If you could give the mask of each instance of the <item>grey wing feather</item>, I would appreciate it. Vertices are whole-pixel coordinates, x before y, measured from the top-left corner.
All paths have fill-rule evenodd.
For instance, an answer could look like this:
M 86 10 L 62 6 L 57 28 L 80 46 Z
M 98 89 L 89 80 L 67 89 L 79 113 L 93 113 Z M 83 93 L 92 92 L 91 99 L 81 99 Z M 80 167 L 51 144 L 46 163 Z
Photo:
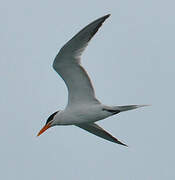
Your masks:
M 125 146 L 127 146 L 127 145 L 123 143 L 116 138 L 114 137 L 98 125 L 94 123 L 85 123 L 87 124 L 82 123 L 82 124 L 75 125 L 93 134 L 109 141 Z
M 91 82 L 86 71 L 84 69 L 80 64 L 80 57 L 85 48 L 90 40 L 98 30 L 99 28 L 105 20 L 105 19 L 109 17 L 109 15 L 100 18 L 94 21 L 88 25 L 84 28 L 62 47 L 60 51 L 56 57 L 53 64 L 53 67 L 58 74 L 60 75 L 65 82 L 67 86 L 69 93 L 68 102 L 68 106 L 76 105 L 74 104 L 91 103 L 99 103 L 99 102 L 95 97 L 95 93 Z
M 109 14 L 108 14 L 96 20 L 89 24 L 85 27 L 79 32 L 70 40 L 63 46 L 58 54 L 58 56 L 72 56 L 74 60 L 74 61 L 78 61 L 79 64 L 79 57 L 80 57 L 82 53 L 85 49 L 87 47 L 88 43 L 98 30 L 102 25 L 105 20 L 111 15 Z M 61 59 L 58 60 L 61 61 Z M 57 59 L 56 61 L 58 61 Z M 69 60 L 70 62 L 70 59 Z

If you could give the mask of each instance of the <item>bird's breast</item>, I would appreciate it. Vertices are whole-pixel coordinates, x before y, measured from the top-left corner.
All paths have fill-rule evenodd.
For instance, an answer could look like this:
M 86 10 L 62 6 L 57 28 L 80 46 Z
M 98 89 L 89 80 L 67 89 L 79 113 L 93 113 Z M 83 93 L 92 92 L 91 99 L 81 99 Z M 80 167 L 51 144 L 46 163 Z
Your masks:
M 104 109 L 100 106 L 102 105 L 93 105 L 89 106 L 84 106 L 72 108 L 68 109 L 70 108 L 65 109 L 62 115 L 62 117 L 60 121 L 60 125 L 73 125 L 81 123 L 88 123 L 97 121 L 105 118 L 109 116 L 109 113 L 107 113 L 101 109 Z

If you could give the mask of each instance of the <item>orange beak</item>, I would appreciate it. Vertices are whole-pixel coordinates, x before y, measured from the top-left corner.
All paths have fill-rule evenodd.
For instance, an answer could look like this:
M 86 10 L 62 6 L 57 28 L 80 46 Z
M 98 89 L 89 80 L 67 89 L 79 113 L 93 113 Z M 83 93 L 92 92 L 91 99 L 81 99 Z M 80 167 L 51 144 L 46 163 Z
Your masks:
M 38 136 L 39 136 L 49 128 L 51 127 L 51 123 L 46 124 L 42 129 L 41 129 L 37 135 Z

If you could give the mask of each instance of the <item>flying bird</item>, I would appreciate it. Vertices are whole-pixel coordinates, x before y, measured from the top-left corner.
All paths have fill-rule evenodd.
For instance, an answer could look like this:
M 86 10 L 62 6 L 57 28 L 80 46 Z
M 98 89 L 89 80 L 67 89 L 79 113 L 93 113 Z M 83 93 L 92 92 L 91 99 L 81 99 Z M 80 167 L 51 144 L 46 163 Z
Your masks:
M 37 136 L 39 136 L 45 131 L 49 128 L 54 126 L 61 125 L 74 125 L 87 131 L 95 135 L 105 139 L 112 142 L 122 145 L 127 146 L 127 145 L 123 143 L 99 126 L 96 122 L 124 111 L 132 110 L 138 108 L 142 107 L 147 105 L 137 105 L 115 106 L 108 106 L 103 104 L 96 98 L 93 86 L 89 77 L 87 73 L 81 64 L 81 56 L 88 44 L 91 39 L 102 25 L 106 19 L 111 15 L 109 14 L 96 20 L 89 24 L 79 32 L 70 40 L 63 46 L 57 55 L 53 63 L 53 67 L 56 72 L 61 76 L 65 83 L 67 87 L 68 91 L 68 102 L 66 108 L 63 110 L 56 111 L 56 112 L 49 116 L 44 127 L 40 131 Z

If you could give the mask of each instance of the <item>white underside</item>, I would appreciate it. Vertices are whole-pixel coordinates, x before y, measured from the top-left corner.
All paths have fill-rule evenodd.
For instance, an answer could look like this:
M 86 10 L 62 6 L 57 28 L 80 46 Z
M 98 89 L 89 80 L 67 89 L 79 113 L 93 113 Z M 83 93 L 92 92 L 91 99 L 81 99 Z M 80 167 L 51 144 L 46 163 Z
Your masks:
M 117 106 L 111 107 L 102 105 L 96 98 L 94 90 L 90 79 L 86 71 L 81 65 L 81 55 L 87 46 L 92 37 L 93 37 L 103 23 L 110 15 L 109 14 L 94 21 L 88 25 L 84 28 L 62 47 L 60 51 L 57 55 L 54 61 L 53 66 L 55 70 L 62 78 L 66 84 L 68 91 L 68 104 L 65 110 L 58 112 L 53 118 L 51 126 L 60 125 L 75 125 L 87 131 L 105 139 L 119 144 L 126 145 L 119 141 L 103 129 L 93 122 L 104 119 L 118 112 L 134 109 L 142 106 L 133 105 L 127 106 Z M 107 110 L 104 109 L 107 108 Z
M 70 108 L 66 108 L 65 110 L 59 112 L 54 118 L 54 124 L 57 125 L 73 125 L 83 123 L 89 123 L 96 122 L 96 121 L 104 119 L 112 115 L 111 113 L 103 110 L 106 106 L 99 104 L 89 105 L 85 104 L 87 105 L 83 105 Z

